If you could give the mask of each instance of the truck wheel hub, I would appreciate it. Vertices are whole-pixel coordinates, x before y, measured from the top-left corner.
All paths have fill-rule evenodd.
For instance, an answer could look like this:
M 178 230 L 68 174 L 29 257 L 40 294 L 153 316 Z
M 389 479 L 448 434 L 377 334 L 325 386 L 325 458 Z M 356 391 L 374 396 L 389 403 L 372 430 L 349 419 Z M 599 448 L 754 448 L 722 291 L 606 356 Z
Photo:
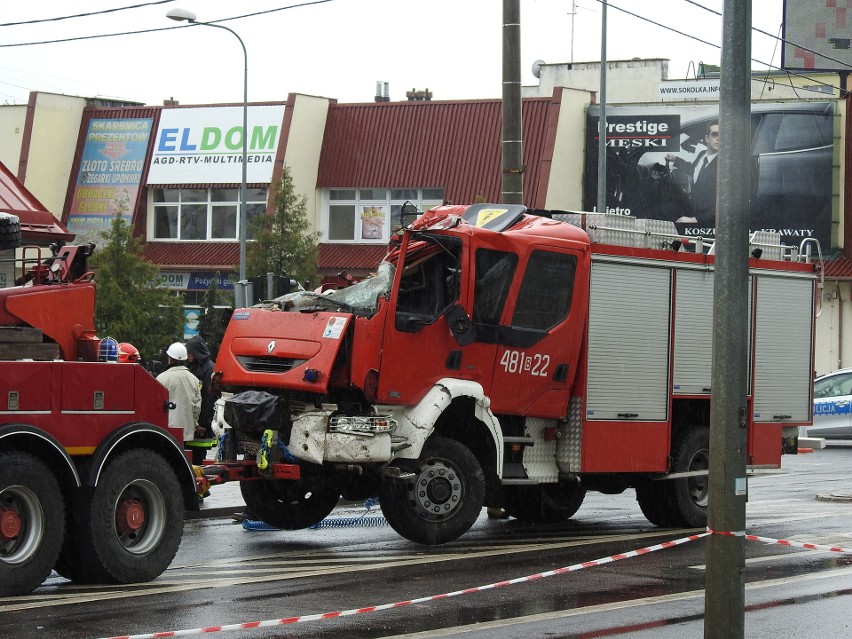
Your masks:
M 421 517 L 433 520 L 443 519 L 453 514 L 461 502 L 462 492 L 462 483 L 456 471 L 442 462 L 436 461 L 427 466 L 420 471 L 414 484 L 409 489 Z
M 19 515 L 16 511 L 9 509 L 0 509 L 0 538 L 5 539 L 14 539 L 21 533 L 21 519 Z
M 139 530 L 145 522 L 145 511 L 140 501 L 127 499 L 122 501 L 119 506 L 116 513 L 116 521 L 119 532 L 122 534 Z

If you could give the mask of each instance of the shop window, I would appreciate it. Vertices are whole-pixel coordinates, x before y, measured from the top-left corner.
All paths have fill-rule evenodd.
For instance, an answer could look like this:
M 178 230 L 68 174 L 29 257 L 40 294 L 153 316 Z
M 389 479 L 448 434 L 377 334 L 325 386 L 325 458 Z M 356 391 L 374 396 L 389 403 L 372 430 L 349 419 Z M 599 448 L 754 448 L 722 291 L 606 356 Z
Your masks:
M 371 188 L 369 189 L 329 189 L 326 193 L 324 211 L 326 239 L 331 242 L 388 242 L 391 234 L 414 220 L 418 214 L 413 211 L 424 211 L 442 204 L 444 197 L 444 189 L 440 188 L 419 189 L 415 188 L 393 189 Z
M 153 207 L 152 226 L 150 230 L 150 238 L 156 240 L 223 241 L 236 241 L 238 237 L 240 201 L 240 190 L 223 188 L 203 189 L 152 188 Z M 252 218 L 266 213 L 267 188 L 249 188 L 246 193 L 247 239 L 252 239 Z

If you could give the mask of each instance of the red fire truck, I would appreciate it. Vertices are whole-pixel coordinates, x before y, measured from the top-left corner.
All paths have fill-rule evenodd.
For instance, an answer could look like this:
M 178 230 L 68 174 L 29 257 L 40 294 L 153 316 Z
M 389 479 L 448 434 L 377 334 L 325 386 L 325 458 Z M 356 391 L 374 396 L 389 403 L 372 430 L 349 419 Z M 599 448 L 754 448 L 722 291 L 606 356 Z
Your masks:
M 194 475 L 183 448 L 182 431 L 168 428 L 168 392 L 141 365 L 99 361 L 100 340 L 94 331 L 95 286 L 86 262 L 93 246 L 65 246 L 21 274 L 16 286 L 0 289 L 0 422 L 0 596 L 26 594 L 43 582 L 53 569 L 79 583 L 127 583 L 151 580 L 163 572 L 175 555 L 182 535 L 184 509 L 198 510 Z M 2 247 L 14 260 L 14 250 Z
M 402 232 L 373 277 L 329 294 L 295 292 L 233 313 L 213 372 L 220 389 L 235 394 L 225 403 L 225 418 L 231 427 L 224 463 L 210 472 L 264 481 L 242 481 L 241 490 L 250 510 L 269 524 L 288 530 L 312 525 L 328 515 L 340 497 L 356 499 L 379 494 L 384 517 L 399 534 L 417 543 L 440 544 L 464 534 L 486 506 L 502 507 L 511 515 L 536 521 L 558 521 L 574 515 L 589 489 L 611 494 L 634 488 L 640 509 L 654 525 L 698 527 L 706 522 L 714 265 L 713 245 L 680 237 L 672 223 L 605 215 L 535 212 L 518 205 L 479 204 L 433 208 Z M 749 279 L 749 317 L 748 464 L 751 469 L 779 469 L 783 449 L 795 452 L 797 426 L 811 422 L 814 312 L 817 271 L 808 246 L 787 249 L 771 234 L 753 234 Z

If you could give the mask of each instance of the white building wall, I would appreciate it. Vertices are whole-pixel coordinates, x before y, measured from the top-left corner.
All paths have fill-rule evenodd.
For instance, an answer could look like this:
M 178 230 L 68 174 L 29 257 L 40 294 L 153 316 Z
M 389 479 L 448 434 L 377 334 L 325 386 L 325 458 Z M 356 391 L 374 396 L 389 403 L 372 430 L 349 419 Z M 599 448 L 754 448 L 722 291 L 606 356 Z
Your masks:
M 844 367 L 852 366 L 852 345 L 848 344 L 852 337 L 852 302 L 849 298 L 852 287 L 849 282 L 827 282 L 821 294 L 821 299 L 817 301 L 818 316 L 816 322 L 815 355 L 814 368 L 817 375 L 825 374 Z
M 668 78 L 668 59 L 654 59 L 642 60 L 637 59 L 622 61 L 607 61 L 607 103 L 624 103 L 658 101 L 658 83 Z M 587 62 L 544 64 L 539 67 L 539 85 L 522 87 L 522 97 L 549 97 L 556 86 L 598 92 L 600 82 L 600 62 Z
M 631 60 L 612 60 L 607 62 L 607 103 L 616 104 L 662 102 L 659 85 L 684 85 L 696 80 L 692 75 L 690 80 L 669 78 L 669 61 L 665 59 L 635 59 Z M 795 76 L 778 72 L 761 75 L 755 71 L 751 84 L 751 100 L 815 100 L 839 97 L 837 73 L 811 73 L 806 76 Z M 551 95 L 554 87 L 567 87 L 589 91 L 598 92 L 600 83 L 600 62 L 586 62 L 542 64 L 537 66 L 539 77 L 539 85 L 522 87 L 522 97 L 545 97 Z M 702 94 L 695 96 L 686 96 L 676 99 L 669 97 L 666 102 L 691 102 L 709 99 L 707 94 Z M 699 81 L 718 85 L 719 79 L 717 75 Z
M 284 160 L 284 164 L 289 168 L 293 178 L 295 193 L 306 196 L 306 207 L 312 232 L 320 230 L 321 209 L 316 187 L 320 157 L 330 100 L 326 98 L 295 94 L 294 104 Z
M 0 160 L 13 174 L 17 175 L 24 131 L 27 109 L 26 105 L 2 105 L 0 109 Z
M 35 134 L 31 136 L 24 184 L 55 217 L 60 218 L 62 214 L 79 133 L 83 110 L 87 101 L 83 98 L 39 92 L 36 96 L 33 130 Z
M 563 89 L 553 157 L 551 162 L 549 182 L 545 205 L 546 209 L 578 210 L 582 208 L 585 132 L 586 120 L 585 109 L 591 98 L 589 91 Z

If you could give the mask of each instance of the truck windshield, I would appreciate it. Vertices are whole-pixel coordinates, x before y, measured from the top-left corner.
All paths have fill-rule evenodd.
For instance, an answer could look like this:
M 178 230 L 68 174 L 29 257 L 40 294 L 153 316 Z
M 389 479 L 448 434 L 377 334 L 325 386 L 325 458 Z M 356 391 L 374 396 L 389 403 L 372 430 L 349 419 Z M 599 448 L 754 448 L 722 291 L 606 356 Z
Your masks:
M 393 281 L 395 268 L 390 262 L 382 261 L 379 266 L 376 275 L 365 279 L 347 288 L 336 290 L 324 296 L 364 312 L 368 317 L 376 312 L 379 298 L 388 296 Z
M 361 316 L 370 317 L 376 312 L 379 299 L 389 294 L 393 280 L 395 269 L 394 265 L 388 262 L 382 262 L 379 266 L 375 275 L 365 279 L 347 288 L 336 290 L 323 294 L 306 291 L 299 291 L 285 295 L 260 305 L 267 308 L 277 308 L 281 310 L 307 312 L 318 310 L 336 310 L 348 312 Z

